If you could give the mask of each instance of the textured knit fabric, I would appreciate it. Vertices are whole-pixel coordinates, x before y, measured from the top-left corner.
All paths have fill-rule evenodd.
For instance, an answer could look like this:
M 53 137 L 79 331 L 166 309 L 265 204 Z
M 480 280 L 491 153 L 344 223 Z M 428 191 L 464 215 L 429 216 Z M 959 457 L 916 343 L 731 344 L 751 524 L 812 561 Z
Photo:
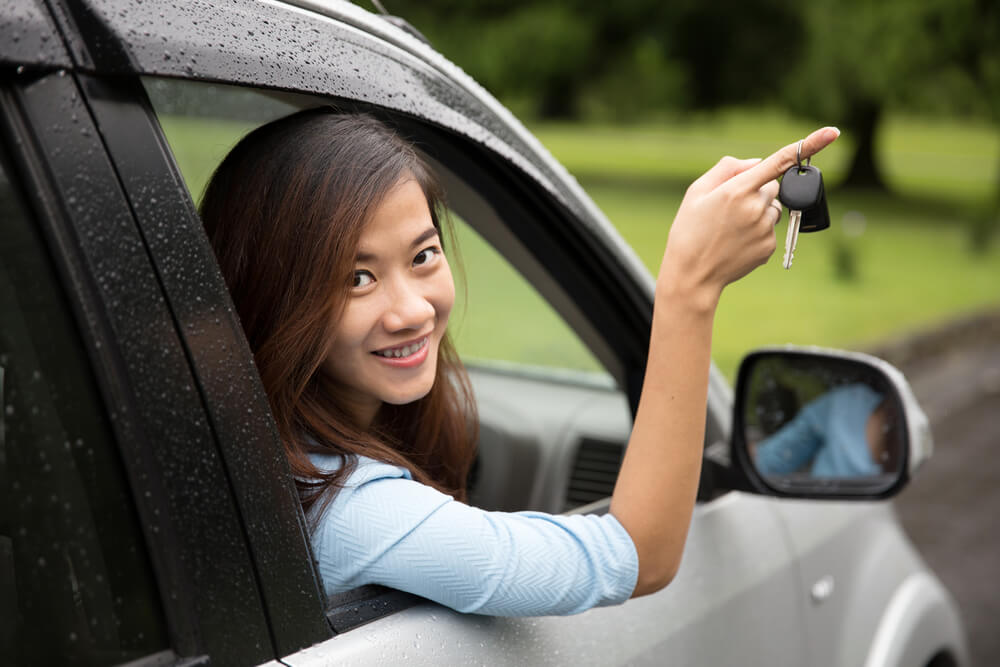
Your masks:
M 622 603 L 630 597 L 636 582 L 639 561 L 631 538 L 611 514 L 561 516 L 535 512 L 490 512 L 469 506 L 414 480 L 405 469 L 364 458 L 326 509 L 313 536 L 313 544 L 327 595 L 342 592 L 364 584 L 380 584 L 419 595 L 463 612 L 508 616 L 576 614 L 592 607 Z M 310 455 L 319 469 L 334 470 L 340 466 L 339 456 Z
M 756 465 L 763 474 L 787 474 L 801 469 L 808 464 L 808 469 L 815 477 L 848 477 L 880 474 L 881 468 L 872 459 L 866 435 L 866 426 L 869 417 L 882 400 L 883 396 L 864 384 L 853 384 L 834 388 L 808 404 L 788 423 L 758 445 L 756 452 Z

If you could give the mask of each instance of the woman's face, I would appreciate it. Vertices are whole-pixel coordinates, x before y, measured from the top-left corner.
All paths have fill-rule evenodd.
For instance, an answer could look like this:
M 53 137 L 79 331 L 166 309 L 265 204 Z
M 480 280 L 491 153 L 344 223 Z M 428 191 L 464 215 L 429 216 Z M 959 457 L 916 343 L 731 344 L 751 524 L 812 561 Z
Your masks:
M 325 369 L 346 388 L 348 406 L 363 425 L 369 424 L 382 403 L 405 404 L 421 398 L 429 392 L 435 379 L 438 351 L 454 300 L 453 280 L 422 189 L 416 181 L 408 178 L 394 186 L 361 234 L 353 281 L 343 315 L 336 324 L 334 338 L 327 354 Z

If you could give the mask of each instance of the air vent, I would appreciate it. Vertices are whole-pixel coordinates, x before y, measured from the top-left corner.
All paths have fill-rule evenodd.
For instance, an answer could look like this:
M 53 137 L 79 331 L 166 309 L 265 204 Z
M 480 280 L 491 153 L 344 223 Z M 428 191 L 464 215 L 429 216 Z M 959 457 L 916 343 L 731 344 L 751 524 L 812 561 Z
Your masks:
M 565 500 L 564 511 L 588 504 L 611 495 L 613 491 L 624 453 L 624 445 L 621 443 L 584 438 L 580 441 L 570 478 Z

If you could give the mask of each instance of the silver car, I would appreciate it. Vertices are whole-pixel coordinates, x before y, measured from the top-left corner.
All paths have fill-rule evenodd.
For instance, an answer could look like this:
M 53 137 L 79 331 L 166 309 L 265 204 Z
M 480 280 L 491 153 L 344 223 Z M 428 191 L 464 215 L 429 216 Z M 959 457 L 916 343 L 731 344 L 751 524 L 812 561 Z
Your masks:
M 464 258 L 468 298 L 455 332 L 473 378 L 482 424 L 471 502 L 496 510 L 606 511 L 641 386 L 652 313 L 653 278 L 577 183 L 506 109 L 399 20 L 391 21 L 337 0 L 230 0 L 224 3 L 127 0 L 9 0 L 0 4 L 0 240 L 0 394 L 3 404 L 0 448 L 0 655 L 11 665 L 98 665 L 582 664 L 939 666 L 968 664 L 963 629 L 951 597 L 914 551 L 887 502 L 932 453 L 928 425 L 904 378 L 888 364 L 860 354 L 799 348 L 759 349 L 746 358 L 734 391 L 715 368 L 710 380 L 703 475 L 681 571 L 667 590 L 571 617 L 501 618 L 462 614 L 401 592 L 372 585 L 326 599 L 314 564 L 305 523 L 252 359 L 195 209 L 202 186 L 235 139 L 259 124 L 305 107 L 328 105 L 371 112 L 414 140 L 441 172 Z M 811 454 L 795 428 L 849 390 L 875 398 L 864 415 L 828 409 Z M 866 451 L 867 470 L 824 465 L 819 458 L 840 456 L 834 431 L 878 432 Z

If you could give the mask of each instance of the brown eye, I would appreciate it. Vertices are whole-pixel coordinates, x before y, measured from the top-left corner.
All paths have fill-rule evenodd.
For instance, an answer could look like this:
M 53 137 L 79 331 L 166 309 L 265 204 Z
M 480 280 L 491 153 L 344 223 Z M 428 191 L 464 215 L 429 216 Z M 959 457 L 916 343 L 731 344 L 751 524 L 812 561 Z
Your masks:
M 374 276 L 369 272 L 365 270 L 359 270 L 354 272 L 352 288 L 361 288 L 369 286 L 375 282 Z
M 413 266 L 419 266 L 428 264 L 434 261 L 437 256 L 441 252 L 439 248 L 435 247 L 429 247 L 420 251 L 413 260 Z

